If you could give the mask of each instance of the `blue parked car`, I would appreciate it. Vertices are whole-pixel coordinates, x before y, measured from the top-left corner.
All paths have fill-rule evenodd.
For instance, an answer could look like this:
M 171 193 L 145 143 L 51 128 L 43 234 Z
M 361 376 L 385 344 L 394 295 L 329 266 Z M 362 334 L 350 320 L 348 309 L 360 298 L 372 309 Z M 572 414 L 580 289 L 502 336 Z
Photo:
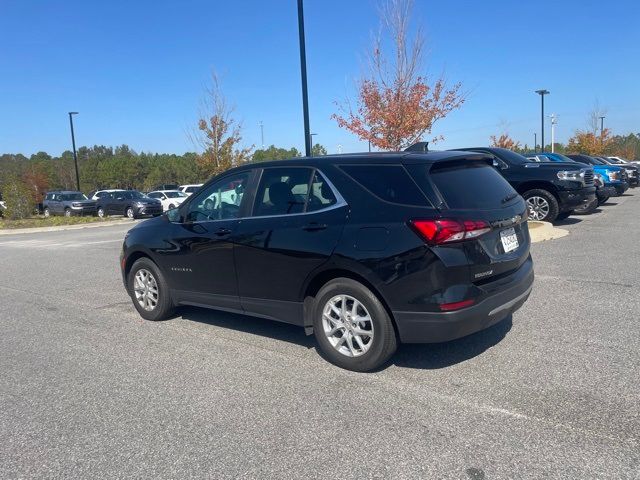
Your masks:
M 577 162 L 592 165 L 594 168 L 598 167 L 598 173 L 601 173 L 605 179 L 605 185 L 609 185 L 614 187 L 618 196 L 623 194 L 629 187 L 627 172 L 623 168 L 613 165 L 609 165 L 601 160 L 588 155 L 576 154 L 567 155 L 567 157 Z

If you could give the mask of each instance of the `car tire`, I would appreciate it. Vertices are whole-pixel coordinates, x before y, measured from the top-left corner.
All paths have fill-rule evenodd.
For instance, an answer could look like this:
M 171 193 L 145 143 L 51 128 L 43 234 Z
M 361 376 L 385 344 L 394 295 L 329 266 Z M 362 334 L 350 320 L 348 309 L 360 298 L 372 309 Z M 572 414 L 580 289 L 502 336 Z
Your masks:
M 72 212 L 71 209 L 67 208 L 65 208 L 64 212 L 64 216 L 66 217 L 70 217 L 72 216 Z
M 131 219 L 135 219 L 135 215 L 134 211 L 132 207 L 127 207 L 126 211 L 125 212 L 125 216 Z
M 587 215 L 593 213 L 597 208 L 599 204 L 597 198 L 596 198 L 592 200 L 592 201 L 585 205 L 582 205 L 574 210 L 575 213 L 581 215 Z
M 557 215 L 555 220 L 557 221 L 561 221 L 566 219 L 570 216 L 577 212 L 576 210 L 572 210 L 572 211 L 565 212 L 561 212 Z
M 605 198 L 598 199 L 598 206 L 600 206 L 604 204 L 608 201 L 610 197 L 603 197 Z
M 174 204 L 171 204 L 168 206 L 168 210 L 174 209 L 175 207 L 175 205 Z
M 49 218 L 51 215 L 50 209 L 49 208 L 45 208 L 43 213 L 45 218 Z
M 524 193 L 523 196 L 527 204 L 529 215 L 528 219 L 542 221 L 551 222 L 555 221 L 559 213 L 559 208 L 558 203 L 554 195 L 548 191 L 543 189 L 532 189 Z
M 344 369 L 360 372 L 371 371 L 383 365 L 396 351 L 398 342 L 392 321 L 384 306 L 373 292 L 357 281 L 347 278 L 336 278 L 323 286 L 316 296 L 312 311 L 314 332 L 321 355 L 330 362 Z M 371 335 L 363 334 L 358 332 L 370 332 Z M 362 320 L 354 320 L 354 315 Z M 344 303 L 345 309 L 341 310 Z
M 97 216 L 101 218 L 105 218 L 106 216 L 105 210 L 101 207 L 100 206 L 97 210 Z
M 133 265 L 128 275 L 127 280 L 128 293 L 132 299 L 134 306 L 138 312 L 144 319 L 154 321 L 165 320 L 171 317 L 175 309 L 165 277 L 154 262 L 148 258 L 144 257 L 137 260 Z

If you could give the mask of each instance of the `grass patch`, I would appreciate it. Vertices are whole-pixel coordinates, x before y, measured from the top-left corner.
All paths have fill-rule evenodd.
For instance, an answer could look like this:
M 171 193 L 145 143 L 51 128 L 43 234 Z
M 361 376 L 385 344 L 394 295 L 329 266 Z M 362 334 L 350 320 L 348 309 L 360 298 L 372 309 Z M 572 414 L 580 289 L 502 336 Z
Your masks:
M 14 229 L 29 228 L 46 227 L 72 225 L 102 222 L 110 220 L 92 216 L 74 216 L 70 217 L 58 216 L 54 216 L 47 218 L 40 216 L 35 216 L 30 218 L 18 220 L 11 220 L 0 218 L 0 229 Z

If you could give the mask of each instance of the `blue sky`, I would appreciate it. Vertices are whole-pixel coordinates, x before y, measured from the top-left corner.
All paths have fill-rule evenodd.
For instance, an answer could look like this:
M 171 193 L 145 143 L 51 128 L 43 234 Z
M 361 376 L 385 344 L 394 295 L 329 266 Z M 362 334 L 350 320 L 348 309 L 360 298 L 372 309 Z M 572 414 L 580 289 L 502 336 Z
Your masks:
M 57 155 L 70 147 L 67 111 L 79 111 L 75 124 L 78 145 L 128 145 L 137 150 L 180 153 L 195 149 L 186 134 L 195 122 L 203 90 L 213 69 L 220 75 L 225 94 L 235 106 L 236 116 L 243 122 L 245 143 L 260 146 L 260 120 L 265 124 L 265 143 L 302 149 L 303 144 L 296 0 L 192 1 L 69 1 L 0 0 L 0 151 L 30 154 L 42 150 Z M 416 1 L 414 14 L 425 30 L 427 43 L 426 73 L 437 74 L 443 71 L 451 82 L 461 81 L 469 94 L 466 105 L 435 125 L 433 134 L 446 136 L 437 149 L 488 143 L 488 137 L 505 129 L 520 142 L 533 144 L 533 133 L 539 131 L 539 98 L 533 91 L 542 87 L 551 91 L 545 110 L 558 114 L 557 140 L 565 141 L 576 128 L 583 128 L 596 98 L 607 110 L 606 125 L 616 133 L 640 132 L 640 3 L 633 1 L 596 2 L 587 0 L 522 2 L 508 1 Z M 311 129 L 331 153 L 363 150 L 367 146 L 329 118 L 336 108 L 333 102 L 353 94 L 355 81 L 365 69 L 363 58 L 373 33 L 378 29 L 377 0 L 305 0 Z M 551 138 L 547 123 L 546 139 Z

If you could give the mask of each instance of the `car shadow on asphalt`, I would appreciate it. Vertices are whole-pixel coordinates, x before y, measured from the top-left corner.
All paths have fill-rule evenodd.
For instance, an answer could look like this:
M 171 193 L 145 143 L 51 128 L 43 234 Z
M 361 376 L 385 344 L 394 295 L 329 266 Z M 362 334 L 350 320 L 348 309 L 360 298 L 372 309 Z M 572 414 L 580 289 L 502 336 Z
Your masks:
M 489 328 L 476 333 L 450 342 L 431 344 L 401 344 L 397 352 L 391 359 L 391 363 L 399 367 L 419 369 L 442 369 L 466 361 L 479 355 L 502 341 L 511 329 L 513 324 L 511 314 L 507 318 Z
M 576 224 L 582 222 L 582 219 L 574 217 L 569 217 L 563 220 L 558 220 L 554 222 L 554 226 L 560 226 L 571 225 Z
M 401 344 L 392 359 L 375 371 L 385 370 L 391 364 L 401 367 L 419 369 L 442 369 L 463 362 L 479 355 L 500 342 L 512 328 L 512 315 L 489 328 L 471 335 L 450 342 L 430 344 Z M 301 327 L 275 321 L 240 314 L 224 312 L 194 307 L 181 307 L 177 313 L 177 317 L 188 320 L 287 342 L 299 345 L 309 349 L 317 347 L 314 337 L 305 335 L 304 331 Z
M 315 348 L 315 341 L 313 337 L 305 335 L 304 329 L 298 326 L 247 315 L 220 311 L 194 307 L 181 307 L 177 312 L 177 316 L 187 320 L 198 322 L 247 333 L 296 344 L 309 348 Z

